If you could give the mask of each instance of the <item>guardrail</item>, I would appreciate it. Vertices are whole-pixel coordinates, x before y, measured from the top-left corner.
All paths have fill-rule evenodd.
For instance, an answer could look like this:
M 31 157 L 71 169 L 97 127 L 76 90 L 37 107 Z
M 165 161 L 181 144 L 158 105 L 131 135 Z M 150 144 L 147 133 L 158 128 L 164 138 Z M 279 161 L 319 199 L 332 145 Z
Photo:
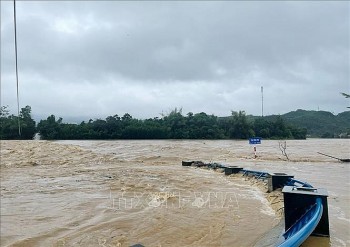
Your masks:
M 295 179 L 291 179 L 284 185 L 289 186 L 296 186 L 294 187 L 298 186 L 298 184 L 302 186 L 300 187 L 313 188 L 313 186 L 305 182 L 300 181 Z
M 310 207 L 301 218 L 290 227 L 282 236 L 286 239 L 277 247 L 297 247 L 301 245 L 312 233 L 315 229 L 319 223 L 323 213 L 323 207 L 321 198 L 317 198 L 315 204 Z
M 248 175 L 255 177 L 256 179 L 260 179 L 264 180 L 268 178 L 269 174 L 270 173 L 257 171 L 243 169 L 239 172 L 243 173 L 243 176 L 250 176 Z
M 183 161 L 181 165 L 186 166 L 206 167 L 214 169 L 223 168 L 225 171 L 225 175 L 230 175 L 236 173 L 241 173 L 245 176 L 249 176 L 261 180 L 268 180 L 268 187 L 270 191 L 280 187 L 284 187 L 282 191 L 284 195 L 285 232 L 283 235 L 284 239 L 283 242 L 278 245 L 278 247 L 296 247 L 301 245 L 311 234 L 323 236 L 329 236 L 329 224 L 328 217 L 327 192 L 323 189 L 319 189 L 315 188 L 309 183 L 294 179 L 294 176 L 289 175 L 282 173 L 275 173 L 271 174 L 267 172 L 248 170 L 240 167 L 224 165 L 217 163 L 209 163 L 207 164 L 201 161 Z

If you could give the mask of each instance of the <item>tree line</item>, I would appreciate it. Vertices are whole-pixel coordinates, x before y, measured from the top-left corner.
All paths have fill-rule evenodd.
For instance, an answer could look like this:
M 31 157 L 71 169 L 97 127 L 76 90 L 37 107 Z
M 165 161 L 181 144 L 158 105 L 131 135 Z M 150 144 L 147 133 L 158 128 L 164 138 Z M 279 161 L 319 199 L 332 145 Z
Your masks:
M 8 106 L 0 106 L 0 126 L 1 124 L 0 135 L 1 139 L 32 139 L 37 131 L 36 122 L 32 119 L 31 112 L 31 107 L 27 106 L 21 109 L 18 117 L 14 115 L 9 113 Z
M 168 114 L 161 117 L 150 118 L 144 120 L 133 118 L 130 114 L 126 113 L 121 117 L 117 115 L 109 116 L 105 119 L 99 119 L 84 121 L 79 124 L 64 123 L 62 118 L 57 118 L 52 114 L 44 120 L 40 120 L 37 126 L 31 115 L 31 106 L 22 107 L 19 117 L 9 114 L 6 107 L 1 107 L 0 115 L 1 127 L 1 139 L 32 139 L 36 132 L 40 133 L 41 139 L 52 140 L 95 139 L 246 139 L 250 137 L 257 136 L 270 139 L 306 139 L 307 130 L 304 128 L 299 128 L 286 123 L 279 115 L 275 120 L 270 121 L 262 117 L 256 118 L 253 120 L 248 119 L 244 111 L 237 112 L 233 111 L 229 117 L 218 117 L 214 115 L 209 115 L 203 112 L 194 114 L 190 112 L 185 115 L 182 114 L 182 110 L 175 109 Z M 21 137 L 18 133 L 18 118 L 21 126 Z

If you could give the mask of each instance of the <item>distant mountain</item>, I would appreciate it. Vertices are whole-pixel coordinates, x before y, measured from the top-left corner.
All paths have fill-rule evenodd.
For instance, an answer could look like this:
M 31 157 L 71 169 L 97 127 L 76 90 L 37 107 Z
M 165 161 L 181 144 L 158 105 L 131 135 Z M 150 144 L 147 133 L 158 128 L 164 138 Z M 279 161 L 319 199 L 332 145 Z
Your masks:
M 310 111 L 298 109 L 297 111 L 293 111 L 280 116 L 288 123 L 294 125 L 298 127 L 302 127 L 307 129 L 307 134 L 312 137 L 324 137 L 326 138 L 339 137 L 340 134 L 350 134 L 350 111 L 346 111 L 338 114 L 339 115 L 334 115 L 330 112 L 324 111 Z M 273 115 L 270 116 L 265 117 L 272 120 L 278 116 Z

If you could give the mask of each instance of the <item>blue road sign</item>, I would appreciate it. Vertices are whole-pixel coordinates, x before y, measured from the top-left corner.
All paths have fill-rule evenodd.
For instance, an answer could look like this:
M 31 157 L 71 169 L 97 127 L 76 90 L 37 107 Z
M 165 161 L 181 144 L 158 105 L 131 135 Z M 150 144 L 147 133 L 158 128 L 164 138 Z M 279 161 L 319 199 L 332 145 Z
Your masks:
M 253 138 L 249 138 L 249 144 L 261 144 L 261 137 L 251 137 Z

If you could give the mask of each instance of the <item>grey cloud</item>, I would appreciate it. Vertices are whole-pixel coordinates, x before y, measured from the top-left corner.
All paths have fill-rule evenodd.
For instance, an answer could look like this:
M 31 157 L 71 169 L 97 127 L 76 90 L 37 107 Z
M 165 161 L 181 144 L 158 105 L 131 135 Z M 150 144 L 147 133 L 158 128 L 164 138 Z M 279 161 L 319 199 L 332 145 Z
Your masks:
M 75 15 L 66 12 L 56 13 L 56 22 L 46 11 L 46 16 L 33 17 L 19 24 L 23 36 L 28 38 L 26 44 L 22 44 L 22 54 L 29 54 L 22 63 L 38 65 L 33 69 L 55 70 L 58 65 L 64 70 L 64 74 L 71 74 L 70 68 L 80 71 L 89 78 L 94 71 L 120 74 L 129 78 L 148 80 L 166 80 L 170 79 L 191 80 L 221 80 L 211 67 L 213 62 L 222 66 L 227 76 L 248 73 L 256 66 L 266 69 L 273 66 L 277 70 L 283 69 L 282 64 L 294 65 L 301 59 L 311 57 L 321 49 L 333 49 L 340 45 L 346 50 L 348 43 L 346 32 L 347 26 L 339 27 L 339 17 L 327 9 L 333 7 L 334 11 L 344 11 L 340 3 L 336 6 L 330 3 L 311 3 L 304 7 L 301 15 L 295 14 L 301 4 L 277 3 L 269 3 L 259 6 L 252 2 L 245 4 L 230 2 L 218 4 L 197 2 L 189 4 L 193 9 L 184 4 L 172 3 L 159 5 L 147 3 L 127 3 L 107 2 L 109 8 L 103 9 L 96 14 L 91 14 L 90 3 L 75 2 L 71 7 L 75 7 Z M 82 24 L 76 28 L 77 33 L 63 33 L 53 30 L 53 24 L 70 20 Z M 110 24 L 110 28 L 99 25 L 100 22 Z M 91 28 L 84 30 L 83 26 L 91 24 Z M 95 2 L 91 2 L 92 7 L 98 6 Z M 333 39 L 340 41 L 334 45 Z M 82 11 L 80 5 L 86 6 Z M 130 11 L 119 11 L 124 8 Z
M 153 114 L 162 108 L 182 106 L 189 111 L 200 110 L 223 114 L 234 108 L 245 109 L 249 112 L 258 112 L 255 102 L 250 102 L 244 94 L 259 95 L 260 86 L 264 84 L 268 97 L 277 101 L 266 105 L 271 108 L 271 113 L 287 111 L 319 105 L 341 111 L 343 102 L 336 94 L 340 91 L 349 91 L 349 3 L 345 2 L 197 2 L 101 2 L 85 1 L 65 2 L 18 2 L 19 62 L 23 80 L 32 82 L 28 87 L 37 87 L 49 84 L 46 90 L 55 90 L 74 97 L 61 105 L 72 104 L 81 105 L 80 113 L 91 96 L 102 105 L 97 111 L 110 112 L 122 109 L 138 112 L 136 105 L 150 106 Z M 11 3 L 2 3 L 1 46 L 2 78 L 9 78 L 2 75 L 13 73 L 13 39 Z M 114 93 L 104 91 L 111 83 L 113 90 L 125 90 L 128 86 L 138 91 L 128 91 L 130 98 L 137 97 L 132 101 L 113 97 Z M 137 100 L 142 92 L 151 98 L 152 90 L 160 91 L 166 96 L 156 103 Z M 206 97 L 216 100 L 211 105 L 196 95 L 196 91 Z M 290 94 L 295 91 L 303 91 L 299 96 L 297 103 L 287 103 L 296 99 Z M 335 98 L 335 103 L 312 96 L 312 93 L 327 98 Z M 105 111 L 112 102 L 120 102 L 119 106 Z M 85 93 L 76 95 L 68 90 L 80 90 Z M 32 74 L 40 74 L 37 81 L 30 79 Z M 92 84 L 95 96 L 89 90 L 88 84 Z M 280 99 L 288 106 L 281 106 Z M 172 90 L 175 94 L 168 94 L 167 90 Z M 190 89 L 194 91 L 190 93 L 183 91 Z

